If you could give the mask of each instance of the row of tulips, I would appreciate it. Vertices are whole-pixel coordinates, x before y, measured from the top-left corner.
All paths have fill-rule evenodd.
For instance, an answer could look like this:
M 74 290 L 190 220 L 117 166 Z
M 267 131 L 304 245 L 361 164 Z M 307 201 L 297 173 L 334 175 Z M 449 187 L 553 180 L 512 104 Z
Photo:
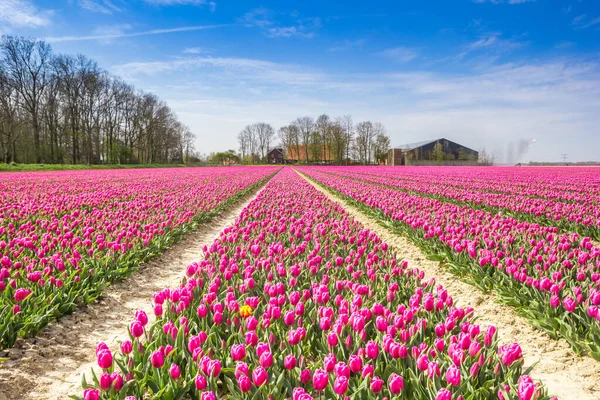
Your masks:
M 285 168 L 269 182 L 260 195 L 243 210 L 233 226 L 225 228 L 214 242 L 204 249 L 204 258 L 190 265 L 179 287 L 162 289 L 153 296 L 154 323 L 141 310 L 136 313 L 129 328 L 129 339 L 122 342 L 119 349 L 111 349 L 104 343 L 98 344 L 96 351 L 98 365 L 91 380 L 83 380 L 84 390 L 81 396 L 83 400 L 114 399 L 139 400 L 149 398 L 172 399 L 283 399 L 306 400 L 317 398 L 340 399 L 434 399 L 438 400 L 487 399 L 548 400 L 544 387 L 522 372 L 522 354 L 518 343 L 498 345 L 494 326 L 481 327 L 473 321 L 473 309 L 456 307 L 450 294 L 433 279 L 424 282 L 422 270 L 408 268 L 378 236 L 355 221 L 338 205 L 330 201 L 290 168 Z
M 466 278 L 480 289 L 495 291 L 502 301 L 513 306 L 536 326 L 545 330 L 554 337 L 563 336 L 577 352 L 587 352 L 596 359 L 600 359 L 600 250 L 594 247 L 589 238 L 581 238 L 576 234 L 559 234 L 557 228 L 522 222 L 505 216 L 386 188 L 378 185 L 324 173 L 316 169 L 302 168 L 302 172 L 349 200 L 403 235 L 411 239 L 429 255 L 447 263 L 451 271 Z
M 395 167 L 383 167 L 379 169 L 385 172 L 394 171 L 394 175 L 400 179 L 411 182 L 427 181 L 440 185 L 447 185 L 466 188 L 477 191 L 524 195 L 533 198 L 558 200 L 566 202 L 574 202 L 583 203 L 587 202 L 600 203 L 600 179 L 596 168 L 592 167 L 588 168 L 544 168 L 484 167 L 480 168 L 474 167 L 445 167 L 407 167 L 399 169 Z
M 229 169 L 207 168 L 130 170 L 3 174 L 0 178 L 3 196 L 0 200 L 0 348 L 12 346 L 17 337 L 34 335 L 51 320 L 74 310 L 77 304 L 92 302 L 107 284 L 128 275 L 141 262 L 159 253 L 184 234 L 195 228 L 197 224 L 210 218 L 274 173 L 274 168 L 233 168 Z
M 392 168 L 378 168 L 376 172 L 370 167 L 341 168 L 337 167 L 321 168 L 321 171 L 373 183 L 418 195 L 430 197 L 446 202 L 450 202 L 492 212 L 502 211 L 504 215 L 529 222 L 558 227 L 564 232 L 574 232 L 600 240 L 600 195 L 591 193 L 568 194 L 569 199 L 575 197 L 583 200 L 577 201 L 560 199 L 542 198 L 548 190 L 554 190 L 553 185 L 550 181 L 540 190 L 524 190 L 521 186 L 511 187 L 510 180 L 506 185 L 508 191 L 521 190 L 515 193 L 500 192 L 495 185 L 479 182 L 473 177 L 481 174 L 480 170 L 490 171 L 485 174 L 493 174 L 499 170 L 492 168 L 463 168 L 459 181 L 440 182 L 440 178 L 436 176 L 438 168 L 431 170 L 424 176 L 407 176 L 412 170 Z M 552 170 L 554 174 L 560 175 L 563 170 Z M 577 181 L 573 183 L 576 188 Z

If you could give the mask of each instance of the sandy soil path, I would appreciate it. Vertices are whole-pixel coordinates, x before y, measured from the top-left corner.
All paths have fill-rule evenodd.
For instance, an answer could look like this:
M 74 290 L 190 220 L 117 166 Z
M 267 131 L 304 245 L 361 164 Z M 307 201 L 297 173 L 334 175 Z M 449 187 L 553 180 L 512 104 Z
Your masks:
M 66 399 L 69 395 L 81 394 L 81 376 L 85 373 L 87 378 L 92 375 L 88 372 L 96 366 L 95 349 L 98 342 L 105 341 L 112 350 L 118 349 L 119 341 L 127 339 L 128 326 L 133 319 L 136 310 L 143 309 L 153 320 L 152 295 L 157 291 L 166 287 L 175 287 L 179 284 L 187 266 L 192 262 L 201 258 L 203 245 L 211 243 L 226 226 L 232 225 L 243 209 L 247 205 L 261 192 L 258 190 L 212 220 L 200 226 L 196 232 L 190 234 L 167 250 L 164 254 L 144 265 L 130 277 L 107 288 L 102 298 L 95 303 L 82 308 L 52 324 L 32 339 L 19 340 L 9 352 L 9 360 L 0 365 L 0 400 L 23 400 L 27 399 L 44 400 Z
M 592 400 L 600 398 L 600 363 L 588 357 L 580 357 L 572 352 L 567 342 L 563 340 L 554 340 L 545 333 L 532 327 L 528 322 L 520 317 L 509 307 L 495 302 L 493 294 L 484 294 L 445 270 L 438 262 L 427 259 L 418 247 L 404 237 L 393 233 L 345 201 L 323 189 L 307 179 L 314 186 L 332 200 L 342 205 L 347 212 L 369 229 L 374 231 L 385 241 L 394 248 L 399 256 L 408 261 L 410 266 L 417 267 L 425 272 L 426 277 L 435 277 L 436 281 L 444 286 L 460 306 L 473 306 L 479 323 L 485 325 L 495 325 L 498 329 L 499 340 L 503 343 L 517 342 L 521 345 L 525 359 L 525 368 L 535 364 L 531 375 L 535 379 L 542 380 L 546 385 L 550 393 L 562 399 Z

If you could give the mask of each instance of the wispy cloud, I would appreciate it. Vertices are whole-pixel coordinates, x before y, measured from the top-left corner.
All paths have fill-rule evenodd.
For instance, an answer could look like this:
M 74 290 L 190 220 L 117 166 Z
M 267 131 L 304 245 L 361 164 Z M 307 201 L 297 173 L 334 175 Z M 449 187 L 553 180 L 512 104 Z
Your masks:
M 263 30 L 264 34 L 268 37 L 273 38 L 287 38 L 294 37 L 311 38 L 315 36 L 315 32 L 321 25 L 321 19 L 317 17 L 309 18 L 298 18 L 297 12 L 290 15 L 296 19 L 295 23 L 284 25 L 276 22 L 273 11 L 263 8 L 258 8 L 250 11 L 237 20 L 247 27 L 257 27 Z
M 379 55 L 393 60 L 397 62 L 403 63 L 407 63 L 417 58 L 419 54 L 417 50 L 413 48 L 405 47 L 396 47 L 387 49 L 377 53 Z
M 489 50 L 491 49 L 497 52 L 505 52 L 514 50 L 527 45 L 529 42 L 523 42 L 515 40 L 507 39 L 502 38 L 502 34 L 497 32 L 492 32 L 481 36 L 475 41 L 468 45 L 466 50 L 469 52 L 474 51 L 486 49 Z
M 201 25 L 199 26 L 192 26 L 162 29 L 157 29 L 138 32 L 129 32 L 119 31 L 89 35 L 79 36 L 70 36 L 46 37 L 45 40 L 49 42 L 83 41 L 92 40 L 102 40 L 119 38 L 166 34 L 171 33 L 206 30 L 219 28 L 227 26 L 229 25 Z
M 93 31 L 93 35 L 102 39 L 98 39 L 101 43 L 110 44 L 114 38 L 122 37 L 128 33 L 133 27 L 129 24 L 117 24 L 115 25 L 108 25 L 100 26 L 96 27 Z
M 587 15 L 579 15 L 573 19 L 572 24 L 576 29 L 586 29 L 595 25 L 600 24 L 600 17 L 597 17 L 593 19 L 588 19 Z
M 34 28 L 48 26 L 53 12 L 52 10 L 41 10 L 37 8 L 28 0 L 0 0 L 0 22 L 13 27 L 32 27 Z
M 307 33 L 301 31 L 301 29 L 295 26 L 291 26 L 287 27 L 281 27 L 269 28 L 267 31 L 267 36 L 275 38 L 276 37 L 281 37 L 288 38 L 293 36 L 297 36 L 301 37 L 310 38 L 314 36 L 314 33 L 311 32 Z
M 208 0 L 143 0 L 149 4 L 159 6 L 175 6 L 179 5 L 179 6 L 183 5 L 200 6 L 209 6 L 210 10 L 214 12 L 216 8 L 216 2 Z
M 152 83 L 166 79 L 171 88 L 161 85 L 159 93 L 194 130 L 222 138 L 209 146 L 203 141 L 203 148 L 211 151 L 223 148 L 229 139 L 235 147 L 235 133 L 250 121 L 264 119 L 276 125 L 288 123 L 299 115 L 327 112 L 331 115 L 353 114 L 357 119 L 370 118 L 384 123 L 394 143 L 416 141 L 423 137 L 447 136 L 476 148 L 486 147 L 489 152 L 499 149 L 498 157 L 501 161 L 509 142 L 517 140 L 525 134 L 538 140 L 542 145 L 530 151 L 531 159 L 551 159 L 563 152 L 575 153 L 580 159 L 596 157 L 594 150 L 600 143 L 596 133 L 600 118 L 596 113 L 600 103 L 600 66 L 594 63 L 558 60 L 535 63 L 513 61 L 459 74 L 418 70 L 399 73 L 348 74 L 313 70 L 303 65 L 290 65 L 255 59 L 198 57 L 174 60 L 123 64 L 115 68 L 114 72 Z M 590 144 L 585 149 L 577 148 L 583 142 Z
M 360 48 L 362 48 L 366 42 L 366 40 L 364 39 L 359 39 L 357 40 L 346 40 L 328 49 L 331 52 L 341 52 L 353 50 Z
M 177 71 L 187 71 L 198 72 L 213 77 L 221 82 L 228 79 L 236 84 L 243 82 L 255 82 L 259 81 L 263 84 L 308 85 L 324 79 L 322 74 L 294 65 L 277 63 L 254 59 L 218 57 L 190 57 L 192 58 L 177 59 L 164 61 L 135 62 L 118 65 L 113 68 L 113 72 L 121 76 L 135 79 L 138 75 L 159 75 L 163 73 Z
M 77 0 L 80 7 L 93 12 L 105 14 L 111 15 L 114 12 L 119 12 L 122 10 L 114 4 L 111 0 Z
M 207 51 L 206 49 L 199 47 L 192 47 L 190 48 L 185 48 L 183 51 L 184 54 L 197 54 L 206 53 Z
M 248 27 L 255 27 L 264 28 L 273 24 L 272 15 L 271 11 L 265 8 L 256 8 L 246 13 L 243 17 L 238 21 Z

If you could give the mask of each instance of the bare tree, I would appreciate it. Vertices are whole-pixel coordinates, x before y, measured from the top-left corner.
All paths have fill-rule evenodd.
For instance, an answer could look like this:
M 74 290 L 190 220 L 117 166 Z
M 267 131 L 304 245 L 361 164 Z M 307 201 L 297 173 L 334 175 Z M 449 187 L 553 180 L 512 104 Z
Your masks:
M 42 158 L 40 136 L 40 111 L 42 98 L 49 81 L 49 67 L 52 55 L 50 46 L 44 42 L 33 39 L 17 38 L 10 36 L 3 36 L 0 47 L 3 53 L 3 61 L 8 79 L 20 95 L 20 105 L 29 113 L 33 133 L 35 157 L 36 162 L 40 163 Z
M 333 153 L 337 164 L 342 164 L 347 151 L 347 147 L 349 144 L 347 141 L 347 136 L 345 131 L 340 122 L 340 118 L 330 126 L 329 134 L 331 140 L 331 144 L 333 148 Z
M 376 135 L 375 129 L 373 123 L 369 121 L 365 121 L 357 124 L 356 128 L 357 136 L 357 143 L 360 138 L 360 144 L 359 149 L 360 159 L 361 163 L 371 164 L 372 148 L 373 141 Z
M 380 124 L 375 128 L 378 132 L 373 145 L 374 153 L 374 158 L 376 163 L 381 164 L 386 162 L 390 145 L 390 139 L 385 133 L 385 128 Z
M 305 158 L 305 162 L 309 164 L 309 149 L 315 124 L 313 119 L 308 116 L 304 116 L 306 117 L 301 117 L 295 120 L 293 123 L 298 129 L 300 146 L 302 144 L 304 148 Z M 298 153 L 300 152 L 298 147 L 297 149 Z M 301 154 L 298 154 L 299 159 Z
M 270 147 L 270 143 L 275 135 L 275 132 L 271 125 L 263 122 L 253 124 L 253 128 L 256 134 L 256 138 L 260 154 L 261 162 L 265 160 Z
M 20 127 L 22 119 L 19 114 L 19 102 L 18 93 L 10 83 L 8 77 L 0 66 L 0 147 L 2 151 L 1 157 L 4 162 L 9 163 L 13 161 L 17 161 L 16 144 L 19 139 L 21 131 Z
M 0 159 L 6 162 L 17 160 L 24 162 L 79 163 L 91 163 L 180 162 L 185 159 L 190 159 L 193 152 L 193 135 L 189 129 L 181 124 L 172 110 L 155 96 L 135 91 L 133 87 L 107 73 L 93 61 L 83 56 L 53 55 L 50 46 L 42 41 L 17 37 L 3 36 L 0 43 Z

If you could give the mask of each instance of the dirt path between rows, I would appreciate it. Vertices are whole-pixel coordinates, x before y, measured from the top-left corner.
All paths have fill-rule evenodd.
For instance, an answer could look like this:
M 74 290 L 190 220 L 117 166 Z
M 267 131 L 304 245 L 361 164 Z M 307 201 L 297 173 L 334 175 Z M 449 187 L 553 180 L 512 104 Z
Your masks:
M 246 197 L 228 210 L 205 224 L 201 225 L 196 232 L 191 233 L 160 256 L 143 266 L 130 277 L 107 288 L 100 300 L 60 319 L 31 339 L 19 340 L 9 352 L 9 360 L 0 365 L 0 400 L 58 400 L 81 394 L 81 378 L 84 373 L 89 377 L 91 368 L 96 368 L 95 349 L 99 341 L 105 341 L 113 351 L 118 349 L 119 342 L 128 338 L 128 326 L 134 318 L 135 310 L 143 309 L 153 321 L 152 294 L 165 287 L 175 287 L 179 284 L 187 266 L 203 256 L 202 247 L 211 243 L 226 226 L 232 225 L 243 209 L 259 194 L 262 189 Z
M 343 206 L 346 211 L 367 228 L 377 233 L 379 237 L 393 247 L 399 256 L 408 261 L 410 266 L 417 267 L 425 272 L 426 277 L 433 277 L 448 290 L 457 304 L 461 306 L 473 306 L 479 324 L 497 326 L 500 343 L 518 342 L 522 348 L 525 360 L 525 368 L 535 364 L 531 374 L 534 379 L 541 380 L 547 387 L 550 394 L 557 396 L 561 399 L 594 400 L 600 399 L 600 363 L 588 357 L 582 357 L 575 355 L 565 340 L 554 340 L 545 333 L 532 327 L 529 323 L 517 315 L 510 307 L 495 302 L 493 294 L 484 294 L 445 270 L 438 262 L 427 259 L 418 247 L 404 237 L 393 233 L 342 199 L 328 192 L 308 179 L 306 180 L 333 201 Z

